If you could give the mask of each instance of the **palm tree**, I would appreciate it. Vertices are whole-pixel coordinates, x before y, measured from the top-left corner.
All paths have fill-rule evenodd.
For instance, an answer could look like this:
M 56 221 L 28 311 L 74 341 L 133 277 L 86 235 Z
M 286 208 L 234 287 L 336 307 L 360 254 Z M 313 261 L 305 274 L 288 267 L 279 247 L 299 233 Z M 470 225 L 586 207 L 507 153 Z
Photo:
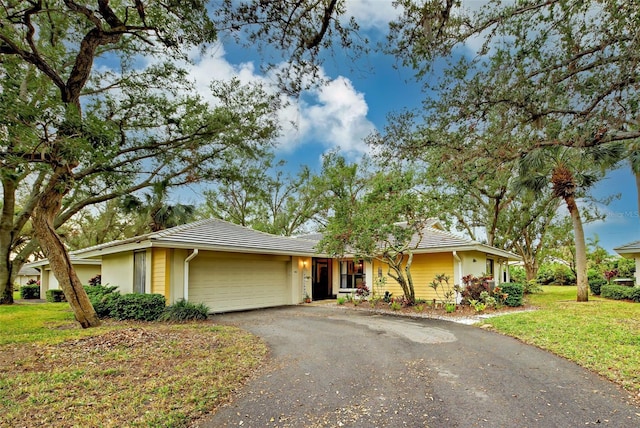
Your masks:
M 519 186 L 530 189 L 536 192 L 541 192 L 545 187 L 550 185 L 554 196 L 564 201 L 570 215 L 574 232 L 577 282 L 577 302 L 588 302 L 587 256 L 586 245 L 582 220 L 577 201 L 590 187 L 603 177 L 606 170 L 611 168 L 624 158 L 624 149 L 619 143 L 587 149 L 583 148 L 575 148 L 558 145 L 536 149 L 526 154 L 520 161 Z

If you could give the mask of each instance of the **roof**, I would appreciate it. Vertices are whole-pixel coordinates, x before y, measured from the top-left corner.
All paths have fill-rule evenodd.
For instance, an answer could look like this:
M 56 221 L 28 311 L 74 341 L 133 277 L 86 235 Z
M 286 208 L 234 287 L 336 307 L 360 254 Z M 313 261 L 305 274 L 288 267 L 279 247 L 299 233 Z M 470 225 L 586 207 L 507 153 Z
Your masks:
M 619 254 L 625 256 L 625 255 L 629 256 L 635 254 L 640 254 L 640 241 L 636 241 L 624 245 L 619 247 L 614 248 L 614 252 L 615 251 Z
M 69 254 L 72 264 L 77 265 L 99 265 L 101 264 L 100 260 L 96 260 L 86 259 L 77 256 L 73 254 Z M 23 269 L 37 268 L 47 266 L 49 265 L 49 260 L 46 258 L 39 260 L 35 261 L 26 263 L 23 265 Z M 21 270 L 19 274 L 22 274 L 22 268 Z
M 317 243 L 311 240 L 298 238 L 279 236 L 255 230 L 218 219 L 206 219 L 176 227 L 131 238 L 95 246 L 73 252 L 74 255 L 82 257 L 96 257 L 128 250 L 141 249 L 152 247 L 179 248 L 235 252 L 245 252 L 281 255 L 304 255 L 309 256 L 317 253 L 314 247 Z
M 472 240 L 458 236 L 446 231 L 440 222 L 436 219 L 430 219 L 426 221 L 421 234 L 414 234 L 410 246 L 415 254 L 420 254 L 457 251 L 478 251 L 504 258 L 511 260 L 520 260 L 521 257 L 513 253 Z M 300 236 L 302 238 L 315 241 L 320 241 L 323 236 L 319 233 Z M 407 222 L 400 222 L 396 225 L 405 226 Z
M 124 251 L 133 251 L 153 247 L 194 249 L 216 251 L 282 255 L 315 256 L 320 255 L 315 247 L 322 236 L 321 234 L 312 234 L 299 237 L 285 237 L 258 231 L 218 219 L 206 219 L 176 227 L 123 240 L 115 241 L 72 252 L 72 257 L 95 258 Z M 456 251 L 478 251 L 512 260 L 519 260 L 520 257 L 512 253 L 452 234 L 441 229 L 441 225 L 436 220 L 427 222 L 420 241 L 418 233 L 415 235 L 413 244 L 416 254 Z
M 18 275 L 23 276 L 37 276 L 41 273 L 38 270 L 32 267 L 25 267 L 23 264 L 23 267 L 19 270 Z

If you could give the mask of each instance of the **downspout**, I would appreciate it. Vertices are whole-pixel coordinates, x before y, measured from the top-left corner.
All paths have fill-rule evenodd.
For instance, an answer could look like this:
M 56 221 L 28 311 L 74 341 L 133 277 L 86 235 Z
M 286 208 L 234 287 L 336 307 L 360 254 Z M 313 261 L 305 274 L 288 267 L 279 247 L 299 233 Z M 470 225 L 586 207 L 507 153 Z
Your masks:
M 186 302 L 188 299 L 189 277 L 189 262 L 197 256 L 199 252 L 197 248 L 193 250 L 193 252 L 185 259 L 184 264 L 184 270 L 183 293 L 183 298 Z
M 458 277 L 457 281 L 453 281 L 455 282 L 453 283 L 458 282 L 459 285 L 462 286 L 462 262 L 460 257 L 458 256 L 457 251 L 453 251 L 453 255 L 454 259 L 458 262 Z M 460 303 L 461 299 L 461 295 L 460 297 L 460 301 L 455 303 Z

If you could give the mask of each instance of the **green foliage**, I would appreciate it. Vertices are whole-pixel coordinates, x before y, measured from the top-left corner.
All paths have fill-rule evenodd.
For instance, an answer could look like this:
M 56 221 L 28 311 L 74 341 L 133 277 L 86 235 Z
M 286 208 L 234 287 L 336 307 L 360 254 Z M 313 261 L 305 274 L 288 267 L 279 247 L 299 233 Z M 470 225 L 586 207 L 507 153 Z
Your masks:
M 165 308 L 161 315 L 158 318 L 159 321 L 177 321 L 175 322 L 191 321 L 206 320 L 210 311 L 208 307 L 203 303 L 196 304 L 188 302 L 184 299 L 180 299 L 175 303 Z
M 607 279 L 598 271 L 594 269 L 590 269 L 588 272 L 588 281 L 590 290 L 593 295 L 601 295 L 601 286 L 608 284 Z
M 40 288 L 39 284 L 28 284 L 20 287 L 20 295 L 21 299 L 39 299 L 40 297 Z
M 524 289 L 524 294 L 529 294 L 542 293 L 543 289 L 536 279 L 532 279 L 532 280 L 520 282 L 513 280 L 512 282 L 520 283 L 523 285 Z
M 458 306 L 454 303 L 446 303 L 445 306 L 445 311 L 448 313 L 452 313 L 456 311 L 457 307 Z
M 549 264 L 545 264 L 540 267 L 536 280 L 542 285 L 575 285 L 576 277 L 572 270 L 564 264 L 560 263 L 551 263 Z
M 457 295 L 461 290 L 457 285 L 453 286 L 453 287 L 449 285 L 449 277 L 444 274 L 438 274 L 434 279 L 429 286 L 433 288 L 440 301 L 446 304 L 455 304 Z M 442 291 L 442 294 L 439 293 Z
M 523 266 L 517 266 L 513 265 L 515 266 L 509 266 L 509 273 L 510 277 L 513 282 L 522 283 L 526 282 L 526 272 Z
M 344 305 L 346 303 L 347 299 L 345 297 L 341 296 L 337 298 L 337 301 L 338 305 Z
M 396 300 L 395 300 L 390 303 L 390 308 L 394 311 L 399 311 L 403 306 L 401 302 Z
M 640 302 L 640 287 L 633 287 L 617 285 L 607 285 L 609 284 L 601 286 L 601 297 L 616 300 L 631 300 L 635 302 Z
M 164 311 L 166 306 L 165 296 L 158 294 L 141 294 L 133 293 L 121 295 L 110 302 L 110 311 L 109 316 L 119 320 L 128 320 L 151 321 L 157 320 Z
M 392 301 L 393 297 L 392 298 L 392 293 L 388 291 L 385 291 L 384 293 L 383 300 L 385 303 L 389 303 Z
M 111 316 L 112 306 L 116 300 L 120 297 L 120 293 L 117 291 L 118 287 L 117 286 L 85 285 L 84 288 L 99 318 L 106 318 Z
M 504 301 L 505 306 L 515 307 L 522 306 L 523 302 L 524 288 L 522 284 L 514 283 L 502 283 L 501 286 L 502 292 L 507 295 Z
M 46 301 L 51 303 L 62 302 L 66 301 L 66 299 L 63 290 L 57 289 L 51 289 L 46 291 Z
M 469 299 L 469 304 L 473 307 L 476 312 L 482 312 L 486 309 L 487 305 L 486 303 L 476 300 L 472 299 L 470 301 Z
M 462 294 L 462 303 L 465 304 L 469 303 L 471 300 L 482 301 L 481 293 L 485 292 L 489 292 L 490 288 L 487 278 L 478 278 L 471 275 L 467 275 L 462 278 L 463 283 Z

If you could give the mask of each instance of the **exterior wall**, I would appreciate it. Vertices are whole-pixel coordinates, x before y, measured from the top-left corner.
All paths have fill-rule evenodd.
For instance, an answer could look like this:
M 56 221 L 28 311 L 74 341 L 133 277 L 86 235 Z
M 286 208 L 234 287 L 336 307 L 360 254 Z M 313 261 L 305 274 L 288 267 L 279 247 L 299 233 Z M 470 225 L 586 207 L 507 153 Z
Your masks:
M 105 285 L 118 286 L 120 292 L 124 294 L 133 292 L 133 251 L 102 256 L 102 283 Z
M 482 275 L 486 272 L 486 263 L 487 257 L 484 253 L 476 251 L 472 251 L 468 252 L 458 253 L 462 261 L 462 276 L 471 275 L 478 277 Z M 496 266 L 494 263 L 494 269 Z
M 165 296 L 167 303 L 171 301 L 170 285 L 171 275 L 171 267 L 170 260 L 171 250 L 166 248 L 153 248 L 151 252 L 152 253 L 151 262 L 151 277 L 150 281 L 151 287 L 151 293 L 161 294 Z
M 36 281 L 40 280 L 40 275 L 18 275 L 15 280 L 14 284 L 18 286 L 26 285 L 28 281 L 32 279 Z
M 454 258 L 451 252 L 444 253 L 416 254 L 413 259 L 411 271 L 416 298 L 430 300 L 434 299 L 441 300 L 445 291 L 438 289 L 439 297 L 430 285 L 437 275 L 444 274 L 449 277 L 449 284 L 452 288 L 454 284 Z M 385 290 L 391 292 L 395 298 L 403 295 L 402 289 L 398 283 L 387 275 L 388 265 L 377 260 L 373 262 L 372 271 L 376 279 L 382 268 L 382 277 L 387 279 L 384 287 L 376 287 L 376 293 L 384 294 Z
M 84 285 L 88 284 L 89 279 L 101 274 L 101 265 L 86 265 L 74 264 L 74 269 L 81 283 Z M 43 279 L 41 279 L 41 296 L 43 299 L 47 289 L 59 289 L 60 287 L 58 281 L 48 265 L 43 266 Z
M 185 259 L 192 254 L 192 250 L 176 249 L 171 249 L 168 259 L 169 267 L 169 294 L 170 298 L 167 301 L 169 305 L 185 297 L 184 288 Z M 186 299 L 188 300 L 188 294 Z
M 635 275 L 635 283 L 636 285 L 640 285 L 640 254 L 636 255 L 635 256 L 635 264 L 636 268 Z
M 311 267 L 312 259 L 309 257 L 292 257 L 292 268 L 290 280 L 293 281 L 292 288 L 294 291 L 291 297 L 291 303 L 300 303 L 307 297 L 312 298 L 312 286 Z

